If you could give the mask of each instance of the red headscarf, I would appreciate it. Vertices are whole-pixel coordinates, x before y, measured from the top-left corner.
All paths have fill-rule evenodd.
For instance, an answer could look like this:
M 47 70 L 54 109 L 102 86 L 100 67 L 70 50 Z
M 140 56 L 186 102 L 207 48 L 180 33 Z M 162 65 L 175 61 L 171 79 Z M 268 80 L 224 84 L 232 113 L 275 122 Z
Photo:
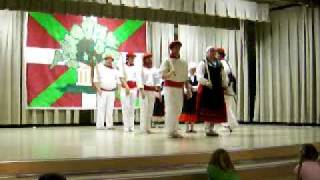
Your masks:
M 220 60 L 224 59 L 226 54 L 225 55 L 225 50 L 222 48 L 218 48 L 217 50 L 219 54 L 220 58 Z

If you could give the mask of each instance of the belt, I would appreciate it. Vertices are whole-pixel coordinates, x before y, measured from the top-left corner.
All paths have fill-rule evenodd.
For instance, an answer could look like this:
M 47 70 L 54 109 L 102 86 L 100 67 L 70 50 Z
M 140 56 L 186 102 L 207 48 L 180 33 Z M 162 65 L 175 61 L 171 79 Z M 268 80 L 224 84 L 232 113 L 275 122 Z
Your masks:
M 165 80 L 164 82 L 164 86 L 170 87 L 183 88 L 184 86 L 184 82 L 178 82 L 169 80 Z
M 157 86 L 150 86 L 144 85 L 144 90 L 149 91 L 158 91 L 156 87 Z
M 137 86 L 136 82 L 134 81 L 127 81 L 127 84 L 130 89 L 136 88 Z M 126 88 L 124 86 L 121 87 Z
M 114 91 L 115 91 L 115 88 L 113 89 L 108 90 L 108 89 L 101 88 L 102 91 L 111 91 L 109 92 Z

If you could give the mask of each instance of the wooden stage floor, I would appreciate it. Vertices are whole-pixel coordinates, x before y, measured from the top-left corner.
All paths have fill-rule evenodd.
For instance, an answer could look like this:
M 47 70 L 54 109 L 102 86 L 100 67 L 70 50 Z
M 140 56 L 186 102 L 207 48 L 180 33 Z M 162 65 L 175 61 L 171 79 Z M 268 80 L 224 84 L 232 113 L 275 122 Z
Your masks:
M 220 130 L 221 137 L 204 137 L 203 124 L 197 124 L 196 129 L 198 132 L 194 134 L 190 134 L 182 133 L 186 137 L 182 139 L 171 139 L 166 136 L 163 128 L 155 128 L 151 130 L 155 133 L 150 135 L 142 134 L 138 131 L 139 127 L 136 127 L 136 132 L 132 133 L 126 133 L 122 131 L 122 126 L 116 126 L 116 130 L 96 130 L 94 126 L 80 127 L 53 127 L 31 128 L 4 128 L 0 129 L 0 140 L 1 144 L 0 153 L 0 162 L 25 161 L 58 160 L 67 159 L 99 159 L 125 157 L 136 157 L 203 153 L 210 153 L 220 147 L 230 150 L 241 150 L 295 145 L 305 143 L 320 143 L 320 127 L 301 127 L 279 126 L 253 125 L 243 125 L 238 128 L 231 134 Z M 184 132 L 185 126 L 181 126 L 181 132 Z

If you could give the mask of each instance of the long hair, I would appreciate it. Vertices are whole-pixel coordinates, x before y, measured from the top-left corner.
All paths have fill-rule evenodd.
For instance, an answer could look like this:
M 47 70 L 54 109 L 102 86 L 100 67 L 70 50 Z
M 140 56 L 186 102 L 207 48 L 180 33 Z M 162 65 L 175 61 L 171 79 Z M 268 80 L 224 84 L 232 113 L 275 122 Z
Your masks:
M 297 175 L 297 179 L 300 180 L 301 178 L 301 173 L 302 165 L 304 161 L 317 161 L 318 157 L 318 152 L 316 148 L 311 144 L 303 144 L 300 151 L 300 157 L 299 162 Z
M 223 149 L 217 149 L 212 155 L 210 160 L 209 165 L 213 165 L 221 169 L 222 170 L 233 170 L 235 169 L 230 157 L 228 153 L 228 152 Z

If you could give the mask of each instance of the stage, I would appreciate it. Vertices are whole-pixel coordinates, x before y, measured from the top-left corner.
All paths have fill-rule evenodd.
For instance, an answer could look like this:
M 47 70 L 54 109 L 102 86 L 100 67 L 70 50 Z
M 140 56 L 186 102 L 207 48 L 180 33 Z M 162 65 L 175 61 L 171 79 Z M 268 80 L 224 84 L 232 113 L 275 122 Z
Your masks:
M 320 127 L 304 127 L 282 126 L 254 125 L 242 125 L 231 133 L 220 130 L 220 137 L 206 137 L 204 134 L 204 128 L 202 124 L 196 124 L 197 133 L 191 134 L 184 133 L 185 126 L 180 125 L 181 131 L 185 138 L 181 139 L 171 139 L 166 136 L 164 128 L 152 128 L 153 134 L 143 134 L 139 132 L 139 127 L 136 126 L 135 132 L 123 132 L 122 126 L 116 126 L 114 130 L 96 130 L 94 126 L 62 127 L 20 128 L 2 128 L 0 131 L 0 140 L 1 144 L 0 153 L 1 164 L 0 165 L 0 173 L 12 177 L 56 171 L 68 174 L 76 174 L 80 172 L 93 173 L 111 171 L 122 171 L 130 169 L 133 170 L 160 167 L 170 167 L 189 164 L 205 165 L 209 159 L 212 152 L 218 148 L 224 148 L 230 151 L 234 161 L 289 157 L 293 158 L 298 152 L 299 145 L 305 143 L 313 143 L 318 144 L 320 141 Z

